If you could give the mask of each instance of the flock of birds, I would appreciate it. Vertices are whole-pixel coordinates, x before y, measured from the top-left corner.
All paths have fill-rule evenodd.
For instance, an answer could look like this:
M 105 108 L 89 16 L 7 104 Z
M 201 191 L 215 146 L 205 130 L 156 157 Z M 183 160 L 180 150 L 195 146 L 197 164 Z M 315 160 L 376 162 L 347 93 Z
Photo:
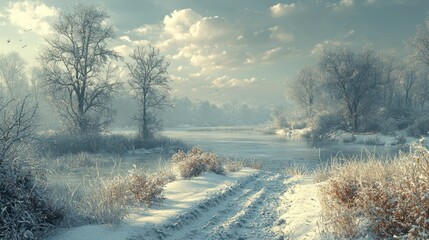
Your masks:
M 24 32 L 28 32 L 32 30 L 33 29 L 25 29 Z M 8 38 L 6 42 L 9 44 L 11 42 L 10 38 L 9 40 Z M 25 44 L 20 47 L 23 48 L 27 47 L 27 44 Z M 20 39 L 19 42 L 22 42 L 22 39 Z

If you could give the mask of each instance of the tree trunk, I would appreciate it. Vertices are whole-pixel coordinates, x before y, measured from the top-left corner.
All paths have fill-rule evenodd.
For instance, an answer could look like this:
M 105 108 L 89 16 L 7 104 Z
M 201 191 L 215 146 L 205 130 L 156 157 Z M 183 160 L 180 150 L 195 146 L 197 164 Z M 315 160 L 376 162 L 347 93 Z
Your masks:
M 357 113 L 353 113 L 352 116 L 352 127 L 353 133 L 356 133 L 358 130 L 358 117 Z

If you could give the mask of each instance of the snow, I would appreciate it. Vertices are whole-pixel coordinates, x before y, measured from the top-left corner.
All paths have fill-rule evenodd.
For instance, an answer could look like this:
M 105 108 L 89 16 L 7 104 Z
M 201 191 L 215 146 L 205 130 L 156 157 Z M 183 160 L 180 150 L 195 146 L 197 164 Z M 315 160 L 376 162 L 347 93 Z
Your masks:
M 213 173 L 207 173 L 189 180 L 177 180 L 166 185 L 164 194 L 165 200 L 161 206 L 146 208 L 133 208 L 128 218 L 124 220 L 120 226 L 89 225 L 68 229 L 62 229 L 49 239 L 53 240 L 63 240 L 80 239 L 84 240 L 101 239 L 105 240 L 122 239 L 262 239 L 318 239 L 317 222 L 319 218 L 320 207 L 317 198 L 317 186 L 311 177 L 289 177 L 284 174 L 246 168 L 240 171 L 223 175 L 217 175 Z
M 295 137 L 302 137 L 309 133 L 311 129 L 309 128 L 305 128 L 301 129 L 279 129 L 275 131 L 275 134 L 280 136 Z
M 284 213 L 279 217 L 279 222 L 283 225 L 274 227 L 275 231 L 280 231 L 290 239 L 319 239 L 318 225 L 320 217 L 320 204 L 318 200 L 318 187 L 320 183 L 316 184 L 313 177 L 305 176 L 296 176 L 286 180 L 284 184 L 288 187 L 286 192 L 281 197 L 281 203 L 277 210 Z

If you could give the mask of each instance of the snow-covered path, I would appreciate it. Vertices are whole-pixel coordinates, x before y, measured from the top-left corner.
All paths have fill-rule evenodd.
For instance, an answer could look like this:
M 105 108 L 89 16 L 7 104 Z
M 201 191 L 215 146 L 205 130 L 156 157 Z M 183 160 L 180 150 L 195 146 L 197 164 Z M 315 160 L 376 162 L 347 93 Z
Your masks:
M 162 239 L 260 239 L 273 239 L 280 238 L 271 231 L 272 226 L 275 224 L 279 214 L 276 211 L 280 195 L 284 192 L 283 183 L 284 176 L 280 174 L 274 174 L 267 172 L 261 172 L 248 180 L 229 188 L 229 190 L 218 194 L 201 202 L 194 207 L 181 214 L 172 221 L 157 228 L 150 229 L 151 233 L 146 232 L 138 235 L 134 239 L 149 239 L 155 237 Z
M 101 226 L 83 226 L 75 229 L 71 229 L 53 238 L 54 239 L 133 239 L 137 240 L 154 239 L 175 239 L 179 240 L 198 239 L 288 239 L 292 236 L 296 239 L 316 239 L 314 224 L 308 225 L 309 221 L 315 223 L 319 207 L 313 195 L 317 193 L 315 185 L 310 181 L 295 177 L 288 177 L 282 173 L 275 173 L 267 171 L 256 171 L 247 169 L 227 176 L 216 175 L 211 173 L 189 180 L 181 180 L 168 184 L 165 190 L 165 200 L 163 206 L 142 210 L 137 209 L 118 229 L 112 229 Z M 313 213 L 299 218 L 300 211 Z

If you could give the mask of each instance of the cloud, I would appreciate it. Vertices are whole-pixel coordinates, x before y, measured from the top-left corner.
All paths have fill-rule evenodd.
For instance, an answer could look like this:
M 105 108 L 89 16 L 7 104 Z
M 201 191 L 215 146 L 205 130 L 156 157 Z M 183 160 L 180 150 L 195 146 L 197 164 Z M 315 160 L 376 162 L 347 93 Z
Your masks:
M 333 9 L 335 11 L 341 11 L 341 10 L 353 7 L 355 3 L 354 0 L 340 0 L 339 2 L 335 3 L 328 3 L 325 5 L 329 8 Z
M 142 45 L 147 45 L 151 44 L 151 42 L 147 40 L 143 40 L 145 39 L 141 40 L 135 40 L 130 43 L 133 43 L 131 44 L 135 46 Z
M 189 33 L 190 28 L 202 18 L 202 16 L 192 10 L 193 9 L 187 8 L 189 9 L 175 10 L 170 14 L 164 17 L 164 31 L 172 36 L 175 40 L 184 40 L 190 37 L 190 31 Z
M 354 4 L 354 0 L 341 0 L 339 4 L 340 6 L 349 7 L 353 6 Z
M 133 32 L 144 35 L 156 30 L 159 29 L 159 25 L 152 25 L 146 24 L 133 30 Z
M 242 79 L 234 78 L 230 78 L 225 75 L 221 77 L 219 77 L 217 78 L 212 81 L 212 87 L 218 88 L 231 87 L 244 87 L 249 85 L 255 82 L 256 80 L 256 78 L 255 77 Z
M 229 25 L 225 19 L 217 16 L 207 17 L 203 17 L 191 9 L 185 9 L 181 10 L 177 10 L 173 11 L 170 15 L 165 16 L 164 21 L 164 32 L 170 35 L 174 39 L 180 41 L 209 41 L 216 40 L 228 34 L 231 29 Z
M 294 47 L 289 47 L 285 48 L 281 47 L 275 47 L 258 54 L 247 54 L 248 57 L 245 59 L 244 64 L 264 63 L 265 64 L 270 63 L 274 63 L 274 59 L 275 60 L 282 57 L 291 56 L 303 56 L 308 54 L 309 53 Z
M 275 48 L 265 51 L 262 56 L 261 59 L 262 60 L 265 62 L 267 62 L 272 61 L 272 60 L 277 58 L 283 54 L 283 49 L 282 47 L 279 47 Z
M 344 45 L 351 45 L 351 43 L 349 42 L 333 40 L 325 40 L 325 41 L 318 43 L 311 49 L 310 54 L 313 55 L 319 55 L 323 53 L 323 50 L 327 48 L 336 47 Z
M 10 23 L 21 28 L 21 30 L 31 30 L 40 35 L 45 35 L 51 33 L 49 21 L 52 17 L 56 17 L 58 14 L 58 9 L 54 7 L 47 6 L 47 5 L 38 1 L 32 1 L 26 0 L 22 1 L 10 2 L 6 10 L 8 14 Z
M 0 11 L 0 26 L 6 25 L 7 24 L 6 20 L 7 22 L 7 16 L 3 13 Z
M 295 11 L 296 9 L 296 3 L 286 4 L 279 3 L 270 7 L 272 17 L 281 17 L 289 14 Z
M 269 28 L 269 32 L 270 30 L 271 34 L 270 38 L 273 39 L 277 40 L 281 42 L 289 43 L 294 41 L 295 37 L 292 33 L 289 33 L 282 30 L 277 26 L 276 26 Z
M 132 52 L 132 48 L 130 46 L 126 45 L 121 45 L 114 47 L 113 50 L 120 54 L 122 56 L 129 56 Z
M 186 82 L 190 81 L 189 80 L 189 79 L 185 77 L 179 76 L 172 74 L 169 75 L 169 76 L 172 81 L 181 83 Z
M 163 24 L 163 32 L 161 35 L 161 40 L 158 41 L 157 45 L 162 51 L 171 53 L 171 58 L 176 60 L 181 59 L 189 62 L 190 65 L 198 68 L 196 71 L 206 73 L 215 70 L 224 69 L 228 66 L 232 66 L 241 61 L 236 61 L 239 49 L 237 45 L 240 34 L 236 31 L 233 31 L 233 25 L 227 19 L 217 16 L 203 16 L 193 10 L 189 9 L 176 10 L 164 17 Z
M 120 37 L 119 38 L 119 39 L 125 42 L 132 42 L 131 38 L 130 37 L 130 36 L 125 35 Z
M 344 38 L 348 38 L 352 36 L 355 32 L 352 28 L 345 36 Z

